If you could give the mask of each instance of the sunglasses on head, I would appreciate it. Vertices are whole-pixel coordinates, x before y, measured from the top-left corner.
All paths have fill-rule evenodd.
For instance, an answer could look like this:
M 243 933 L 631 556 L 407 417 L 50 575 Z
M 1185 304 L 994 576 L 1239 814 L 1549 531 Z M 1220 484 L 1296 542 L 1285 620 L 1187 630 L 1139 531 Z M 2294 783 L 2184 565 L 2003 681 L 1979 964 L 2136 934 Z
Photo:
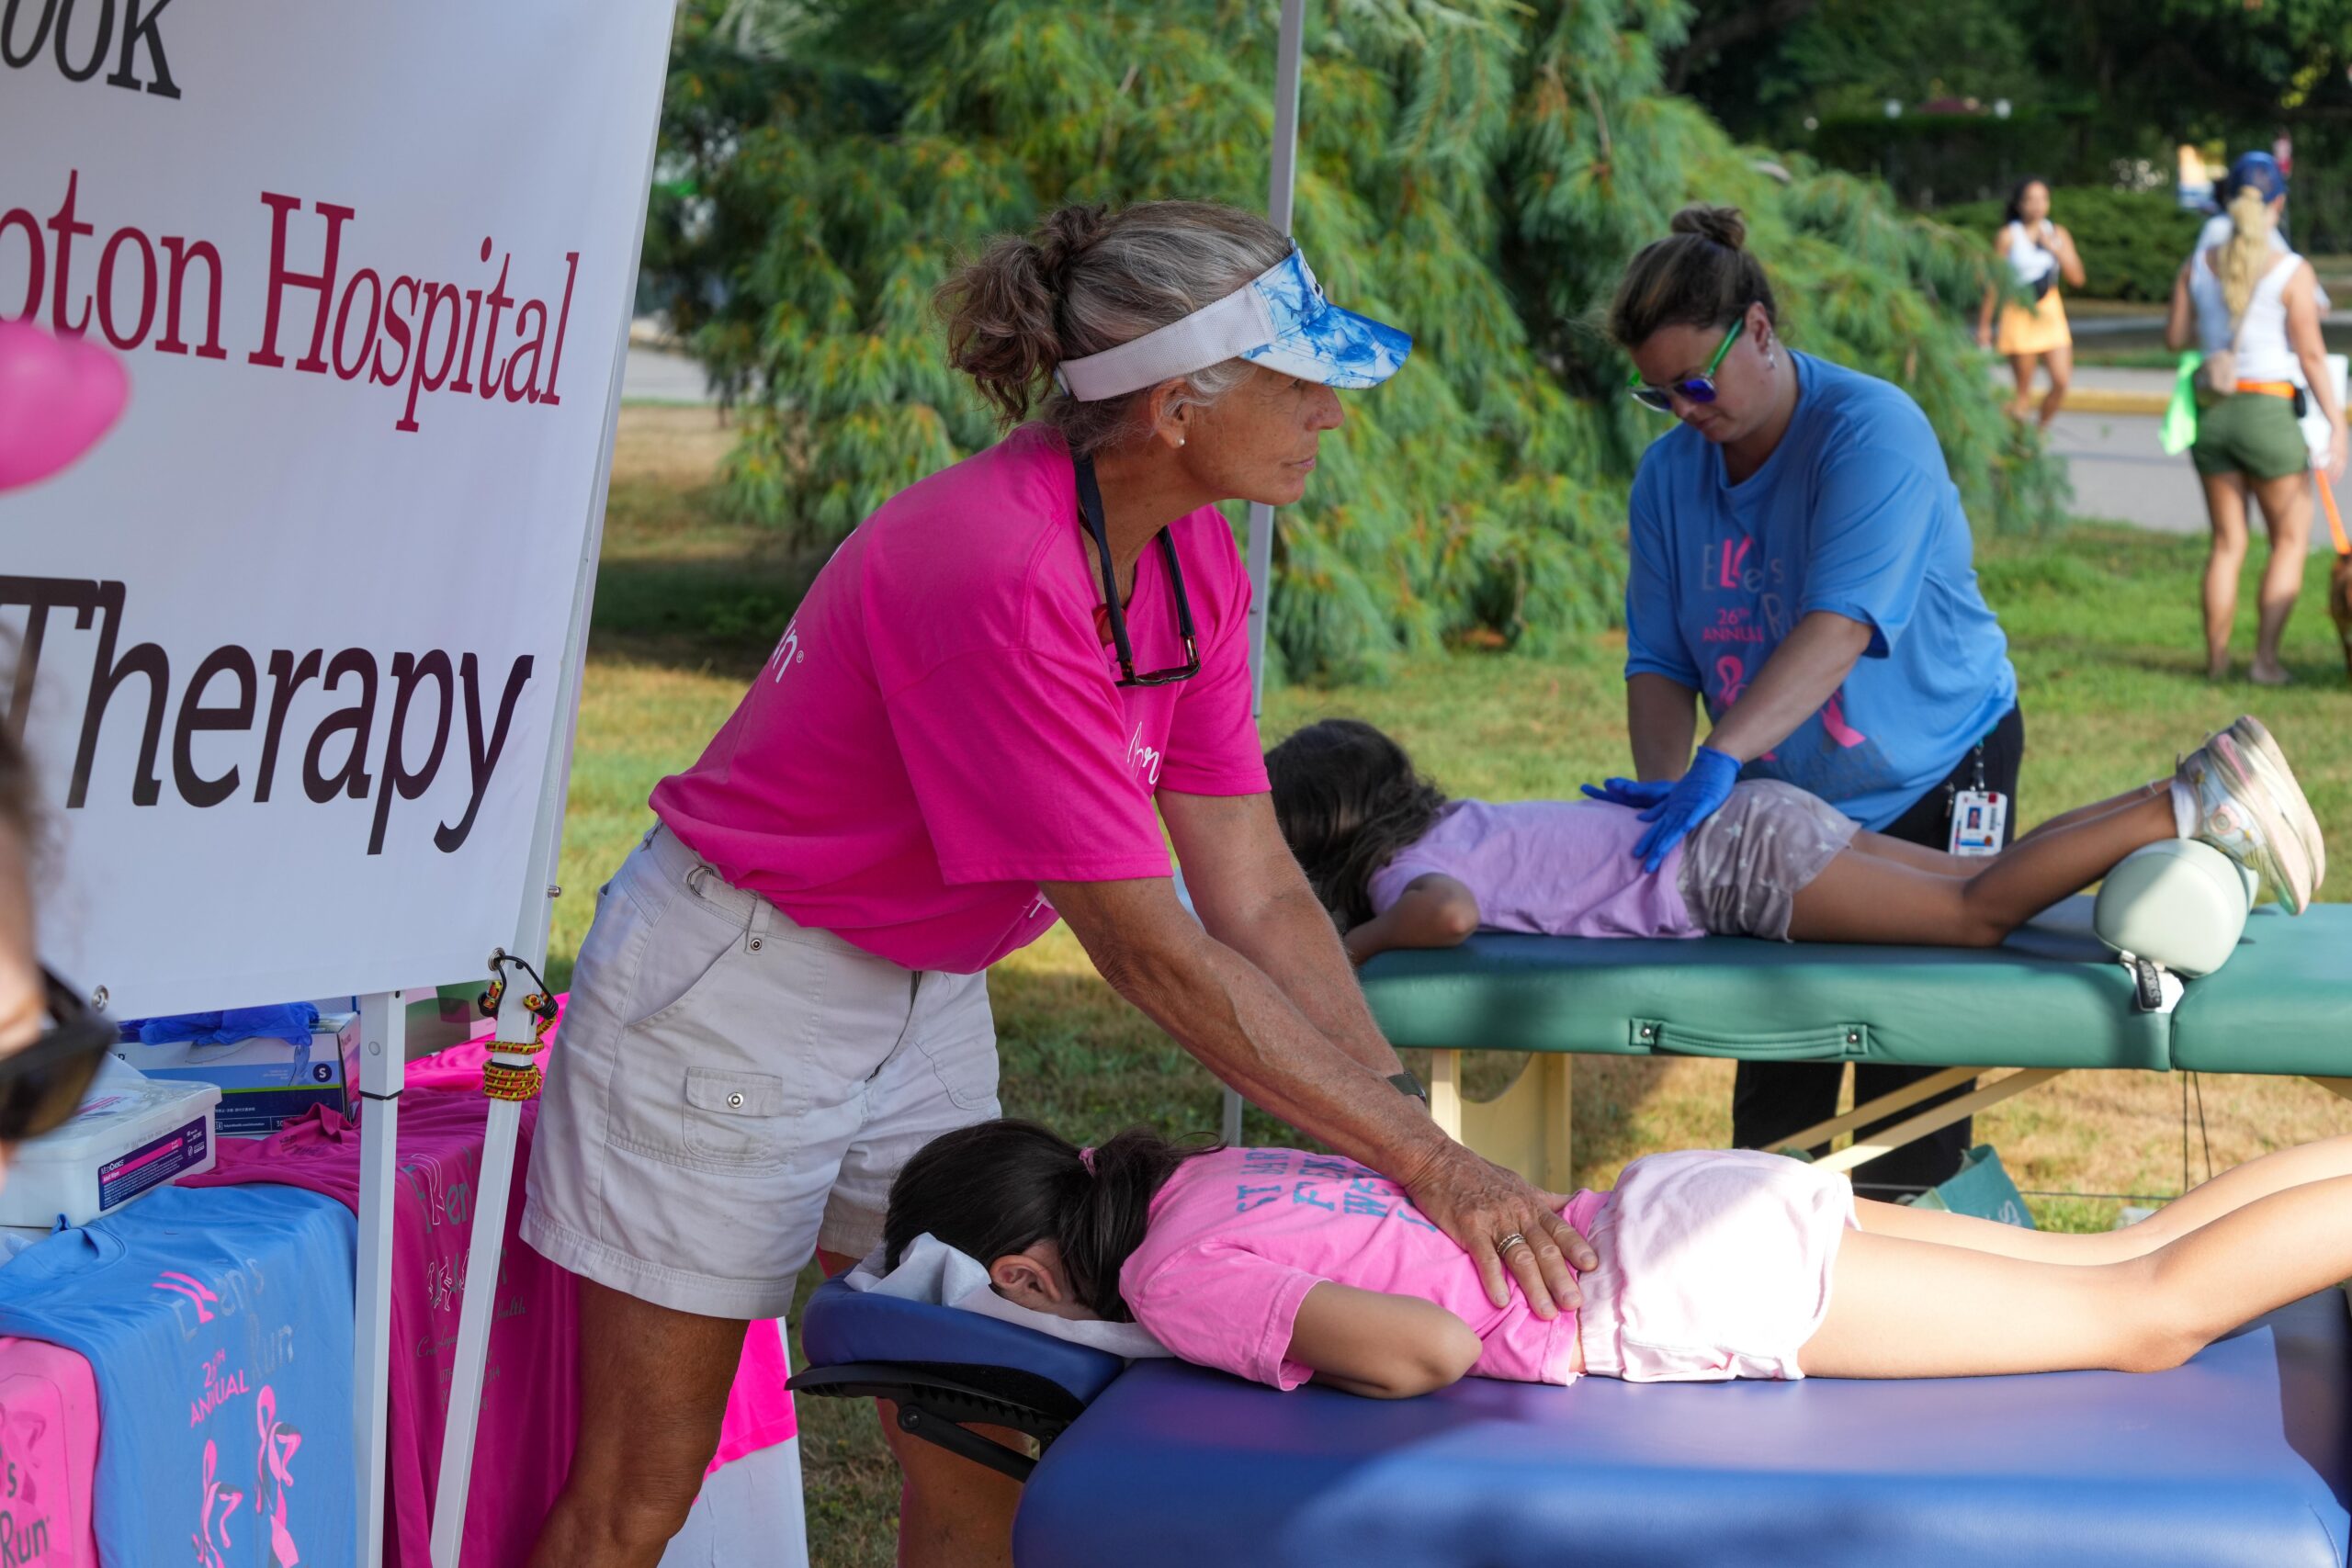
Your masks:
M 1673 413 L 1676 396 L 1694 404 L 1713 404 L 1718 396 L 1714 375 L 1729 350 L 1745 328 L 1746 312 L 1731 325 L 1703 372 L 1695 377 L 1675 381 L 1662 388 L 1643 383 L 1638 368 L 1628 378 L 1629 396 L 1643 406 L 1661 413 Z
M 1105 612 L 1122 673 L 1117 687 L 1156 686 L 1179 682 L 1197 675 L 1202 668 L 1195 632 L 1177 554 L 1168 529 L 1158 534 L 1172 588 L 1179 628 L 1186 660 L 1182 665 L 1138 674 L 1134 666 L 1134 652 L 1116 583 L 1099 487 L 1091 458 L 1080 457 L 1074 463 L 1082 521 L 1094 541 L 1103 583 Z
M 50 1027 L 27 1047 L 0 1058 L 0 1142 L 16 1143 L 53 1130 L 73 1117 L 118 1034 L 115 1025 L 94 1013 L 78 992 L 44 967 L 41 971 Z

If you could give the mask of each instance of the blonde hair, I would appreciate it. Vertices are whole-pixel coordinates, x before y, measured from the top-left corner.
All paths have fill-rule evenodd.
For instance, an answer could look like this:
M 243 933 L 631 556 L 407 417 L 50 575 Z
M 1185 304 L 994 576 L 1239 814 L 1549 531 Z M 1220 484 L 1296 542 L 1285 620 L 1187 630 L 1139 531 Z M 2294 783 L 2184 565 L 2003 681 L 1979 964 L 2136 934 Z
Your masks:
M 2234 232 L 2220 248 L 2214 267 L 2231 319 L 2242 317 L 2250 304 L 2256 287 L 2271 261 L 2271 240 L 2276 220 L 2268 200 L 2259 189 L 2249 186 L 2239 189 L 2228 208 Z

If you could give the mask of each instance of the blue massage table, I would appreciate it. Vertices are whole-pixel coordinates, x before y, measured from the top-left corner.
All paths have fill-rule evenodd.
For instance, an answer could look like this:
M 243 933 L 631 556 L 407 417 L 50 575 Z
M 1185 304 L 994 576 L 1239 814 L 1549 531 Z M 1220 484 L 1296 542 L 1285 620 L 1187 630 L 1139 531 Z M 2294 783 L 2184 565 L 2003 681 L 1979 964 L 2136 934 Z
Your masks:
M 967 1312 L 859 1293 L 834 1280 L 811 1297 L 802 1325 L 806 1361 L 796 1393 L 899 1399 L 902 1426 L 1026 1481 L 1013 1540 L 1018 1568 L 1425 1565 L 1429 1568 L 2344 1568 L 2352 1524 L 2352 1322 L 2336 1290 L 2291 1304 L 2165 1374 L 2075 1373 L 1966 1380 L 1638 1385 L 1591 1378 L 1567 1389 L 1472 1380 L 1409 1402 L 1376 1402 L 1312 1387 L 1285 1394 L 1179 1362 L 1134 1363 Z M 1014 1427 L 1046 1444 L 1035 1462 L 964 1431 L 962 1422 Z
M 2064 902 L 1993 951 L 1764 942 L 1747 939 L 1582 940 L 1480 931 L 1456 949 L 1383 953 L 1363 965 L 1361 983 L 1375 1018 L 1393 1044 L 1432 1051 L 1431 1107 L 1441 1125 L 1472 1147 L 1555 1191 L 1571 1187 L 1569 1057 L 1577 1054 L 1896 1063 L 1945 1069 L 1786 1139 L 1788 1147 L 1814 1147 L 2001 1067 L 2014 1072 L 1832 1153 L 1824 1163 L 1841 1170 L 2072 1070 L 2126 1068 L 2300 1076 L 2352 1099 L 2352 905 L 2317 905 L 2296 919 L 2267 908 L 2254 912 L 2226 964 L 2186 984 L 2127 965 L 2094 934 L 2089 897 Z M 1531 1066 L 1499 1099 L 1474 1104 L 1461 1091 L 1464 1049 L 1531 1053 Z
M 1417 1400 L 1383 1404 L 1313 1388 L 1284 1395 L 1194 1367 L 1118 1359 L 978 1315 L 852 1292 L 837 1281 L 817 1291 L 805 1314 L 803 1393 L 896 1399 L 905 1428 L 1027 1482 L 1014 1543 L 1020 1566 L 1408 1563 L 1486 1568 L 1771 1568 L 1776 1565 L 2346 1566 L 2352 1463 L 2352 1320 L 2334 1290 L 2283 1309 L 2171 1372 L 1908 1382 L 1634 1385 L 1596 1379 L 1565 1389 L 1472 1381 Z M 1432 1109 L 1450 1133 L 1557 1190 L 1568 1189 L 1569 1059 L 1575 1053 L 1906 1063 L 1947 1069 L 1790 1139 L 1819 1144 L 2000 1067 L 2009 1075 L 1829 1156 L 1845 1168 L 2068 1070 L 2136 1068 L 2304 1076 L 2352 1099 L 2352 908 L 2322 905 L 2299 919 L 2256 912 L 2223 967 L 2185 984 L 2122 962 L 2094 935 L 2087 898 L 2070 901 L 1991 952 L 1768 942 L 1590 941 L 1480 933 L 1454 950 L 1383 953 L 1363 967 L 1364 992 L 1392 1042 L 1433 1051 Z M 1461 1094 L 1461 1055 L 1470 1048 L 1531 1053 L 1532 1066 L 1499 1100 L 1474 1105 Z M 1021 1429 L 1046 1445 L 1035 1462 L 977 1438 L 963 1423 Z

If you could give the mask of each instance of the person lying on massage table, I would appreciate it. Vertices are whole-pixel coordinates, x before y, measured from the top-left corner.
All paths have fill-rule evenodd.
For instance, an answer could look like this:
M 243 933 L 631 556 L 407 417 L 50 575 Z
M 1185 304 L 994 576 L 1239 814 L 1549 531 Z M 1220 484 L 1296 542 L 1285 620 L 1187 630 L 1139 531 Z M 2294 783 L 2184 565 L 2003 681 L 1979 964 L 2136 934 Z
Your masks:
M 1278 823 L 1313 887 L 1343 927 L 1347 951 L 1358 964 L 1386 949 L 1452 947 L 1480 927 L 1577 937 L 1693 937 L 1708 933 L 1783 940 L 1991 947 L 2048 907 L 2096 882 L 2133 850 L 2176 836 L 2206 841 L 2264 880 L 2283 907 L 2300 915 L 2325 868 L 2320 829 L 2278 743 L 2256 719 L 2244 716 L 2185 759 L 2170 778 L 2064 813 L 1989 858 L 1962 858 L 1865 830 L 1817 796 L 1781 781 L 1740 781 L 1723 807 L 1647 866 L 1627 852 L 1659 808 L 1640 809 L 1626 780 L 1584 789 L 1589 799 L 1498 803 L 1450 799 L 1416 773 L 1403 748 L 1370 724 L 1329 718 L 1295 731 L 1266 756 Z
M 995 1291 L 1015 1303 L 1068 1319 L 1134 1320 L 1179 1357 L 1287 1391 L 1309 1381 L 1369 1397 L 1409 1398 L 1470 1376 L 1565 1384 L 1586 1373 L 1634 1381 L 1941 1377 L 2075 1370 L 2164 1371 L 2259 1315 L 2352 1275 L 2352 1135 L 2279 1151 L 2225 1172 L 2125 1230 L 2058 1235 L 1856 1198 L 1845 1176 L 1761 1151 L 1676 1151 L 1634 1160 L 1611 1191 L 1578 1191 L 1563 1213 L 1594 1246 L 1600 1263 L 1580 1277 L 1581 1310 L 1544 1321 L 1518 1295 L 1494 1308 L 1467 1254 L 1419 1214 L 1394 1185 L 1350 1159 L 1284 1148 L 1188 1148 L 1134 1129 L 1087 1151 L 1031 1122 L 995 1120 L 942 1135 L 912 1157 L 891 1188 L 885 1230 L 888 1268 L 923 1232 L 988 1264 Z

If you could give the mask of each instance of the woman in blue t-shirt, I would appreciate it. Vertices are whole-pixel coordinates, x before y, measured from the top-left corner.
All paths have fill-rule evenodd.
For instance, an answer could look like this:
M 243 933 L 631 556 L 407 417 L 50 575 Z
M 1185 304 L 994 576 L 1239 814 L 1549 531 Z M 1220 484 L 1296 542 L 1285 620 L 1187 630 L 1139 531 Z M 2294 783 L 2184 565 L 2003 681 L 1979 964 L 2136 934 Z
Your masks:
M 1610 796 L 1645 807 L 1654 824 L 1634 852 L 1654 865 L 1745 778 L 1781 779 L 1826 799 L 1867 829 L 1940 850 L 1953 848 L 1951 799 L 1962 789 L 1999 795 L 2007 810 L 1996 849 L 2013 815 L 2024 731 L 2004 632 L 1977 589 L 1970 531 L 1935 434 L 1917 404 L 1894 385 L 1789 349 L 1780 339 L 1773 293 L 1735 209 L 1691 205 L 1631 262 L 1610 310 L 1610 333 L 1634 360 L 1636 400 L 1679 422 L 1645 452 L 1631 494 L 1627 716 L 1636 778 L 1609 781 Z M 1836 1112 L 1838 1064 L 1741 1064 L 1735 1095 L 1734 1142 L 1764 1148 Z M 1923 1188 L 1952 1176 L 1970 1138 L 1965 1120 L 1866 1167 L 1864 1187 Z M 1928 1069 L 1860 1066 L 1858 1100 L 1893 1091 Z M 1695 697 L 1713 726 L 1696 751 Z

